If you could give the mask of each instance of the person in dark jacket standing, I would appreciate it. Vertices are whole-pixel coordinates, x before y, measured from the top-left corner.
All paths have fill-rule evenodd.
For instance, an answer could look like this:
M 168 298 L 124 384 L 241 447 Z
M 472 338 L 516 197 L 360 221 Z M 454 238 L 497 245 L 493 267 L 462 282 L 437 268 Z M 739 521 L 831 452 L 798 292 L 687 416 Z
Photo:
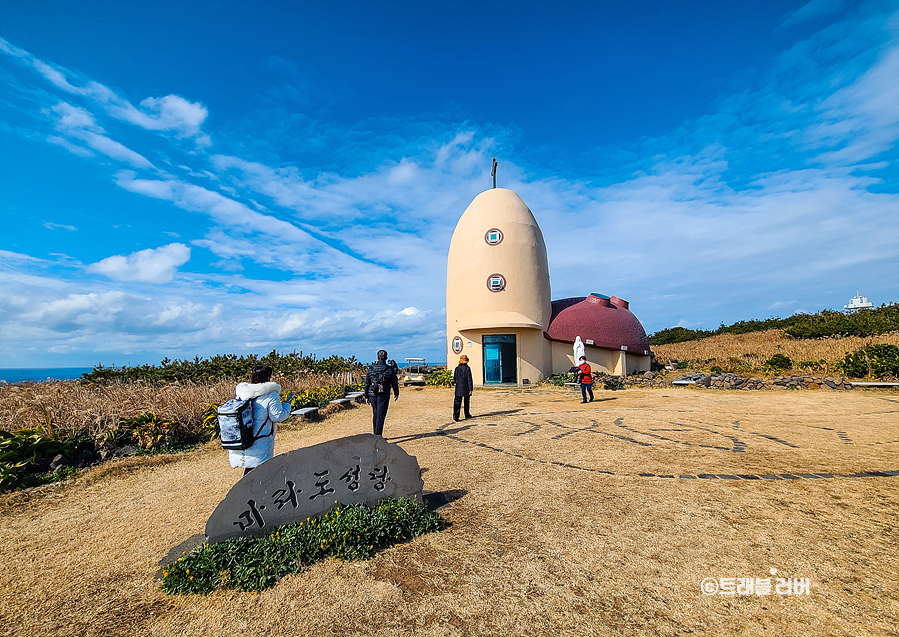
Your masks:
M 468 365 L 468 356 L 462 355 L 458 364 L 454 370 L 454 380 L 455 392 L 453 410 L 453 417 L 454 421 L 460 421 L 460 413 L 464 400 L 464 415 L 466 419 L 472 418 L 470 411 L 470 400 L 473 390 L 473 383 L 472 372 Z
M 377 361 L 368 369 L 365 380 L 364 389 L 367 402 L 373 407 L 373 433 L 378 436 L 382 435 L 385 419 L 388 410 L 391 388 L 394 394 L 394 400 L 398 399 L 399 391 L 398 380 L 395 367 L 387 364 L 387 353 L 384 349 L 377 352 Z

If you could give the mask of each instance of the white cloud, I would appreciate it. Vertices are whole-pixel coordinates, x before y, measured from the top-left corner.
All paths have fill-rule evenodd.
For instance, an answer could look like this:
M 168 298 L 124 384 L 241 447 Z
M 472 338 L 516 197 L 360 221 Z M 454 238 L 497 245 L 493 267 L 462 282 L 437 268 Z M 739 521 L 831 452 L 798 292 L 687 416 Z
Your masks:
M 180 243 L 173 243 L 159 248 L 142 250 L 128 255 L 115 255 L 88 266 L 88 271 L 98 273 L 113 279 L 121 281 L 132 281 L 154 283 L 166 283 L 173 278 L 177 269 L 190 259 L 190 248 Z
M 836 147 L 833 151 L 824 153 L 818 159 L 827 163 L 850 164 L 867 160 L 892 147 L 899 137 L 899 46 L 895 46 L 884 54 L 871 68 L 852 84 L 835 92 L 820 103 L 820 123 L 807 131 L 807 137 L 811 142 L 828 147 Z
M 108 87 L 96 81 L 86 80 L 71 70 L 40 60 L 28 52 L 0 38 L 0 52 L 10 55 L 31 68 L 57 88 L 67 93 L 89 99 L 107 114 L 115 118 L 152 131 L 173 132 L 179 137 L 191 137 L 202 147 L 208 146 L 211 142 L 208 136 L 200 130 L 209 112 L 200 102 L 192 102 L 180 96 L 168 95 L 161 97 L 148 97 L 141 100 L 140 109 Z M 84 83 L 78 87 L 79 80 Z
M 71 225 L 59 224 L 51 222 L 44 222 L 42 225 L 46 228 L 51 230 L 62 229 L 70 231 L 77 231 L 77 227 Z
M 783 26 L 791 26 L 809 20 L 825 17 L 837 11 L 845 4 L 845 0 L 812 0 L 787 16 L 780 25 Z
M 95 157 L 94 153 L 88 149 L 77 145 L 64 138 L 53 135 L 47 136 L 47 141 L 63 148 L 72 154 L 82 157 Z
M 777 301 L 768 306 L 768 310 L 774 310 L 789 307 L 796 304 L 797 300 L 793 300 L 789 301 Z
M 63 297 L 47 301 L 39 301 L 22 316 L 25 320 L 34 324 L 44 323 L 48 325 L 64 327 L 69 324 L 84 327 L 98 328 L 102 329 L 113 323 L 117 314 L 124 309 L 125 295 L 119 291 L 109 291 L 104 293 L 70 294 Z
M 124 161 L 138 168 L 149 168 L 153 166 L 145 157 L 103 134 L 105 132 L 97 123 L 93 116 L 82 108 L 73 106 L 64 102 L 60 102 L 51 109 L 57 116 L 57 122 L 56 127 L 58 131 L 70 137 L 80 140 L 96 151 L 111 158 Z M 76 147 L 71 149 L 77 154 L 81 154 Z M 70 146 L 62 145 L 69 150 Z
M 201 127 L 208 115 L 208 110 L 200 103 L 193 103 L 179 96 L 168 95 L 160 98 L 147 97 L 139 103 L 143 109 L 138 109 L 126 100 L 110 99 L 108 109 L 110 115 L 148 130 L 161 131 L 173 131 L 180 137 L 197 137 L 203 146 L 209 146 L 210 139 L 201 132 Z

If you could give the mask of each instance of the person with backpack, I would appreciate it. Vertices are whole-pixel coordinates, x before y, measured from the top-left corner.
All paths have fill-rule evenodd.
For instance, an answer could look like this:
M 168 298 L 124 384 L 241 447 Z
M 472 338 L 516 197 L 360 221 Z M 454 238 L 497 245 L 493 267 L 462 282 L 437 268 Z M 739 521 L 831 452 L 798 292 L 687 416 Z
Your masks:
M 592 402 L 594 400 L 594 396 L 592 388 L 593 381 L 591 373 L 592 371 L 590 365 L 588 364 L 585 356 L 581 356 L 579 362 L 580 362 L 577 373 L 582 393 L 582 403 Z M 587 397 L 588 392 L 590 397 L 588 402 Z
M 364 389 L 366 400 L 372 407 L 373 413 L 373 433 L 378 436 L 382 435 L 386 415 L 388 410 L 391 390 L 394 394 L 394 400 L 398 399 L 399 387 L 396 368 L 387 363 L 387 350 L 378 350 L 377 355 L 377 361 L 368 369 L 365 380 Z
M 271 382 L 272 368 L 267 365 L 259 365 L 252 370 L 249 383 L 239 383 L 235 389 L 237 401 L 248 401 L 252 408 L 252 432 L 250 440 L 244 442 L 243 446 L 249 444 L 246 448 L 229 448 L 229 459 L 231 466 L 236 468 L 244 467 L 244 475 L 274 455 L 275 424 L 285 420 L 291 415 L 291 405 L 290 400 L 284 403 L 280 402 L 279 393 L 281 389 L 279 384 Z

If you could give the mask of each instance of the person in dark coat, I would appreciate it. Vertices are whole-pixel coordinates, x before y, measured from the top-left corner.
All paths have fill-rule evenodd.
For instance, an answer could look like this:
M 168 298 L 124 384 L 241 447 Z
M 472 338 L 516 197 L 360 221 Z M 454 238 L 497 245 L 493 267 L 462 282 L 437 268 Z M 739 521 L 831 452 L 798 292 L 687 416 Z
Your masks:
M 471 369 L 468 365 L 468 356 L 462 355 L 458 364 L 454 370 L 454 380 L 455 392 L 453 408 L 453 417 L 454 421 L 460 421 L 460 412 L 464 401 L 464 415 L 466 419 L 472 418 L 470 411 L 470 400 L 473 390 L 473 381 Z
M 373 433 L 378 436 L 382 435 L 385 420 L 389 405 L 391 388 L 394 394 L 394 400 L 398 399 L 399 393 L 399 385 L 395 366 L 391 366 L 387 361 L 387 351 L 379 350 L 377 354 L 377 361 L 368 369 L 365 380 L 364 389 L 366 400 L 373 408 Z

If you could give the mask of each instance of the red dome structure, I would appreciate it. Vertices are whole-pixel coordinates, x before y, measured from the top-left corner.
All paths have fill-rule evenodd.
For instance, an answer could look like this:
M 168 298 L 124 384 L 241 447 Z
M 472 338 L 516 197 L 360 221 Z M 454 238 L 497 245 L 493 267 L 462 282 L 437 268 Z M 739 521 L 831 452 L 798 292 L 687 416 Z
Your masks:
M 615 296 L 607 296 L 594 293 L 587 297 L 575 297 L 552 301 L 551 320 L 544 336 L 553 341 L 573 343 L 576 336 L 580 336 L 586 345 L 615 350 L 623 349 L 636 355 L 650 355 L 650 346 L 645 331 L 636 316 L 629 311 L 628 302 Z

